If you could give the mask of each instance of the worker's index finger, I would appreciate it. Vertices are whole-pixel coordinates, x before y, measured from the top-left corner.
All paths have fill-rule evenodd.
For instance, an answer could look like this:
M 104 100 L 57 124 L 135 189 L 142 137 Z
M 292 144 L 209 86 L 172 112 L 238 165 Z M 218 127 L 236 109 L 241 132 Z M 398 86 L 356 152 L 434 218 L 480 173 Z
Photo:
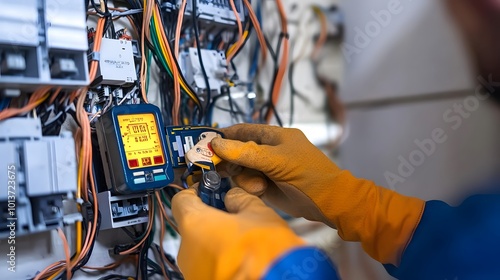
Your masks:
M 230 140 L 219 138 L 214 138 L 211 143 L 214 152 L 221 158 L 231 163 L 257 170 L 267 174 L 276 168 L 276 164 L 281 163 L 280 155 L 277 155 L 273 150 L 274 146 L 264 145 L 259 145 L 254 142 L 243 142 L 236 140 Z
M 278 145 L 282 140 L 281 135 L 283 128 L 275 126 L 266 125 L 260 124 L 238 124 L 231 127 L 220 129 L 220 131 L 224 134 L 224 138 L 228 139 L 237 140 L 245 142 L 252 141 L 258 144 L 274 145 Z

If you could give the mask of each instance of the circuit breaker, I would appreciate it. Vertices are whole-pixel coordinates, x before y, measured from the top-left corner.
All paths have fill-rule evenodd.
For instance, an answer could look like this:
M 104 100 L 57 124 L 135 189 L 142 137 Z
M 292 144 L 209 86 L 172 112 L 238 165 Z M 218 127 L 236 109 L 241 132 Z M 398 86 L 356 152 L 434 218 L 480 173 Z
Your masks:
M 149 209 L 147 194 L 118 195 L 114 195 L 109 191 L 98 193 L 99 209 L 101 216 L 101 230 L 124 227 L 143 223 L 147 223 L 149 219 L 148 215 Z
M 198 56 L 202 56 L 203 63 L 205 68 L 210 89 L 213 96 L 222 92 L 222 87 L 227 86 L 229 77 L 228 74 L 226 58 L 224 52 L 219 51 L 202 49 L 200 54 L 196 48 L 189 48 L 187 51 L 182 53 L 180 57 L 180 64 L 187 81 L 193 88 L 197 89 L 198 94 L 203 94 L 207 89 L 207 87 L 199 60 Z
M 137 78 L 132 41 L 124 40 L 119 40 L 103 38 L 102 40 L 99 58 L 99 67 L 96 82 L 105 85 L 123 85 L 135 82 Z
M 8 187 L 2 189 L 0 193 L 0 238 L 7 237 L 10 231 L 8 225 L 12 218 L 16 218 L 16 231 L 18 235 L 38 232 L 61 227 L 66 220 L 63 208 L 63 199 L 69 197 L 76 191 L 77 175 L 75 144 L 71 133 L 64 133 L 56 137 L 42 137 L 41 125 L 39 119 L 19 118 L 13 118 L 0 122 L 0 150 L 3 154 L 0 158 L 0 185 Z
M 32 90 L 42 85 L 55 85 L 67 88 L 74 88 L 87 85 L 89 80 L 88 73 L 87 52 L 88 46 L 86 32 L 85 8 L 83 1 L 37 0 L 18 0 L 5 3 L 0 10 L 0 29 L 4 33 L 0 37 L 0 89 L 11 89 Z
M 202 21 L 206 22 L 206 24 L 213 24 L 236 25 L 236 17 L 231 7 L 229 0 L 196 0 L 196 5 L 198 18 Z M 243 21 L 245 17 L 245 15 L 242 8 L 243 6 L 242 0 L 234 0 L 235 7 L 238 13 L 240 20 Z M 187 15 L 190 15 L 193 9 L 193 1 L 187 1 L 186 10 Z M 177 4 L 179 5 L 183 2 L 181 0 L 177 0 Z M 189 16 L 185 17 L 189 19 Z

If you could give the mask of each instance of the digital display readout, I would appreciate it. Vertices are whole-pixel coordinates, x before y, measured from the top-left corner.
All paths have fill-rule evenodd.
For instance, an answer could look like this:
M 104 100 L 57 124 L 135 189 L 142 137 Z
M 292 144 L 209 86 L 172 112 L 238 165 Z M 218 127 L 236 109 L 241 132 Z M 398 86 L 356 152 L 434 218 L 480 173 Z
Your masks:
M 159 136 L 158 127 L 154 114 L 133 114 L 131 115 L 118 115 L 117 117 L 127 162 L 130 169 L 135 169 L 163 165 L 165 162 L 165 155 L 164 155 Z

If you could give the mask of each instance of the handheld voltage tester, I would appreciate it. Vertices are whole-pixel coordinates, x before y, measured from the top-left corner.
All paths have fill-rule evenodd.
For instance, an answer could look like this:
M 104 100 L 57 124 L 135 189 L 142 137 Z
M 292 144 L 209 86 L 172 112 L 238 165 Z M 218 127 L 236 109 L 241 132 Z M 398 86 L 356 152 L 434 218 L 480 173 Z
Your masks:
M 170 158 L 167 153 L 164 130 L 159 108 L 149 104 L 136 104 L 138 105 L 115 106 L 100 117 L 96 125 L 98 140 L 108 189 L 115 193 L 122 194 L 136 193 L 164 187 L 174 180 L 174 176 Z

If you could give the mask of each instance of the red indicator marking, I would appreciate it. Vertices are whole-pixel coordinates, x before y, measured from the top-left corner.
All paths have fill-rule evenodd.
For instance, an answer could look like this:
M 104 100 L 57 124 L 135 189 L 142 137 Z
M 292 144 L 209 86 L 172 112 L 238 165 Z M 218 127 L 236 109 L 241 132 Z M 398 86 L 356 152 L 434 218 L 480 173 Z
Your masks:
M 163 164 L 164 162 L 163 157 L 161 156 L 155 156 L 154 159 L 154 163 L 157 164 Z
M 210 141 L 207 145 L 207 147 L 213 154 L 214 152 L 211 146 L 211 145 Z
M 133 159 L 128 161 L 130 168 L 135 168 L 139 166 L 139 164 L 138 159 Z

